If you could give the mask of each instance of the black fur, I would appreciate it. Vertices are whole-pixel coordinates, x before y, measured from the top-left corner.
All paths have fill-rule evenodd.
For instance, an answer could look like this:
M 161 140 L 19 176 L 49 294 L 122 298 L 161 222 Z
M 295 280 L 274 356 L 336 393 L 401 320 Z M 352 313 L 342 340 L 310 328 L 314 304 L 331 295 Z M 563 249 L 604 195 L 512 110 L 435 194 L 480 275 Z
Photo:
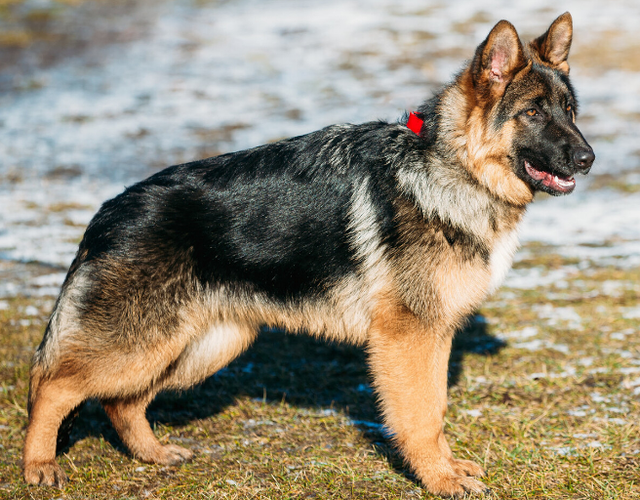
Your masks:
M 353 192 L 365 177 L 374 180 L 375 217 L 384 239 L 393 239 L 397 229 L 391 200 L 400 196 L 394 176 L 399 166 L 418 159 L 429 145 L 402 125 L 373 122 L 360 125 L 332 127 L 303 136 L 245 151 L 171 167 L 129 188 L 119 196 L 105 203 L 91 222 L 81 243 L 78 254 L 85 262 L 127 259 L 135 262 L 139 280 L 159 272 L 173 272 L 174 267 L 164 264 L 169 260 L 182 269 L 185 265 L 192 279 L 204 287 L 221 284 L 236 287 L 241 284 L 255 292 L 265 292 L 280 301 L 298 300 L 336 282 L 347 274 L 356 272 L 357 258 L 349 243 L 348 212 Z M 103 288 L 96 282 L 93 303 Z

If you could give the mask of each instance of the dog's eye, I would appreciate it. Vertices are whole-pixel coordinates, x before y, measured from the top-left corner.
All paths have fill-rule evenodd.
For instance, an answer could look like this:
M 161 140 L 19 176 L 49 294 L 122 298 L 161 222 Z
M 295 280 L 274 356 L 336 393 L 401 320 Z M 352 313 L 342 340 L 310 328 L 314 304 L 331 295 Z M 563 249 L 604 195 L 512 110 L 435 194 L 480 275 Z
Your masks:
M 539 114 L 539 113 L 536 109 L 532 108 L 525 111 L 528 116 L 535 116 Z
M 570 113 L 573 111 L 573 107 L 570 103 L 568 106 L 567 104 L 566 111 Z

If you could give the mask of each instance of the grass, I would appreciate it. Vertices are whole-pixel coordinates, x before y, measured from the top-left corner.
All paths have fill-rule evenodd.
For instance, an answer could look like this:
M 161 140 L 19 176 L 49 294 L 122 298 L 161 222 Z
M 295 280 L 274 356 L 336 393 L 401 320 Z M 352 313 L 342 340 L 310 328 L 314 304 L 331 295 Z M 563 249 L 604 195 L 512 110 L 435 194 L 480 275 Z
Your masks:
M 154 499 L 241 499 L 336 498 L 389 499 L 437 498 L 423 492 L 385 437 L 369 387 L 365 356 L 360 349 L 316 341 L 307 337 L 265 331 L 256 344 L 232 365 L 193 390 L 178 394 L 162 394 L 147 412 L 161 441 L 178 443 L 197 452 L 192 462 L 171 468 L 140 463 L 126 452 L 98 403 L 91 401 L 84 406 L 71 437 L 71 444 L 58 459 L 71 479 L 63 491 L 24 485 L 21 480 L 19 461 L 27 418 L 26 407 L 29 359 L 41 336 L 52 299 L 16 298 L 0 301 L 0 461 L 0 498 L 19 499 L 149 498 Z M 564 282 L 527 290 L 502 288 L 482 309 L 468 328 L 458 335 L 450 365 L 450 408 L 445 426 L 456 455 L 478 461 L 486 468 L 493 499 L 632 499 L 640 496 L 640 435 L 638 431 L 640 372 L 639 316 L 640 270 L 585 266 L 553 253 L 553 248 L 529 244 L 515 270 L 571 268 L 572 272 Z

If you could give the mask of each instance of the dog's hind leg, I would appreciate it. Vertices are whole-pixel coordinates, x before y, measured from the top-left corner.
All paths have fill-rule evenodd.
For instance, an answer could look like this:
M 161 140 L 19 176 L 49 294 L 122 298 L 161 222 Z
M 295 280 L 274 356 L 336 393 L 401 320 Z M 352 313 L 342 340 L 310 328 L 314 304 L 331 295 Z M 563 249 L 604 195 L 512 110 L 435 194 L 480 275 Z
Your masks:
M 158 379 L 155 385 L 143 390 L 136 396 L 122 397 L 100 400 L 103 406 L 123 442 L 136 457 L 145 462 L 168 465 L 190 459 L 193 455 L 191 451 L 175 445 L 161 445 L 155 436 L 145 415 L 146 408 L 160 389 L 168 389 L 179 390 L 191 387 L 225 366 L 246 349 L 256 336 L 257 328 L 252 325 L 216 324 L 202 329 L 203 333 L 195 340 L 188 344 L 176 359 L 172 360 L 169 367 Z M 144 366 L 142 360 L 139 365 Z
M 150 391 L 140 396 L 118 399 L 103 399 L 101 402 L 120 438 L 134 456 L 145 462 L 167 465 L 175 464 L 192 458 L 193 453 L 187 449 L 174 445 L 162 445 L 155 436 L 146 417 L 146 408 L 155 395 L 155 391 Z
M 37 391 L 32 396 L 30 404 L 29 419 L 23 457 L 23 471 L 26 482 L 34 484 L 42 484 L 61 488 L 66 483 L 67 478 L 61 467 L 55 461 L 58 432 L 63 421 L 86 397 L 80 388 L 83 386 L 76 381 L 66 378 L 55 378 L 41 381 L 37 386 Z

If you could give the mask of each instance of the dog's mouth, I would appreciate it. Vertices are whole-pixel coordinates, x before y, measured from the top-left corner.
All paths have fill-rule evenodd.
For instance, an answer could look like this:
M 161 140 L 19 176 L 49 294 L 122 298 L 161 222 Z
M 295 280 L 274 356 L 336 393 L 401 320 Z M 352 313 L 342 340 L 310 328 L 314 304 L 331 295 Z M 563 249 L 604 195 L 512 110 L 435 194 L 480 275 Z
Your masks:
M 566 194 L 570 193 L 575 189 L 576 183 L 575 179 L 573 175 L 565 176 L 549 172 L 535 168 L 529 161 L 525 160 L 524 163 L 525 169 L 527 173 L 534 181 L 538 181 L 552 191 L 561 194 Z

